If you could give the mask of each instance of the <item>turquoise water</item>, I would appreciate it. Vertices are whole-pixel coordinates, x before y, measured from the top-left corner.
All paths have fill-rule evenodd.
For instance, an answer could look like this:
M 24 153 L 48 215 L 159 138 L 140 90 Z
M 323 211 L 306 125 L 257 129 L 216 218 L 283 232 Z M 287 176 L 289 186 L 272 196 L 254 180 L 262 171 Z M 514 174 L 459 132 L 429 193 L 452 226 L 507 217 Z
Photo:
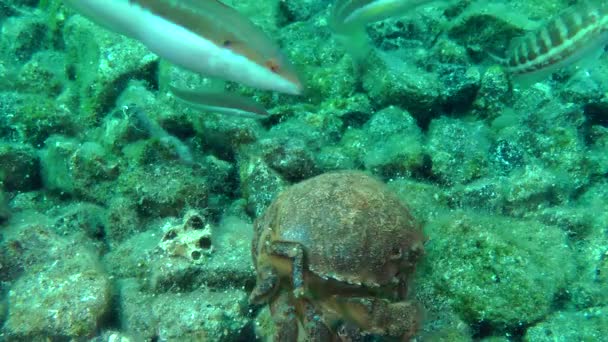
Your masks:
M 384 6 L 382 20 L 354 24 L 336 23 L 335 3 L 323 0 L 224 1 L 238 12 L 212 14 L 211 38 L 224 37 L 249 19 L 264 32 L 239 32 L 245 50 L 270 54 L 261 64 L 279 75 L 291 64 L 302 88 L 299 95 L 263 89 L 245 80 L 245 66 L 231 79 L 224 68 L 212 79 L 150 51 L 150 43 L 122 35 L 97 16 L 53 0 L 0 0 L 0 323 L 0 341 L 246 341 L 297 340 L 287 327 L 300 324 L 300 339 L 325 340 L 336 338 L 385 342 L 407 337 L 416 341 L 608 341 L 608 64 L 605 35 L 576 38 L 576 50 L 585 54 L 556 68 L 543 67 L 533 80 L 516 74 L 503 60 L 514 53 L 523 36 L 542 29 L 576 2 L 563 0 L 461 1 L 424 2 L 394 11 Z M 320 175 L 343 170 L 360 170 L 387 185 L 370 190 L 356 183 L 337 193 L 309 188 L 310 195 L 297 198 L 298 212 L 265 210 L 273 203 L 287 203 L 291 186 Z M 399 242 L 386 230 L 370 231 L 366 225 L 397 226 L 394 216 L 382 216 L 393 207 L 374 209 L 365 201 L 385 192 L 396 195 L 414 219 L 406 229 L 420 229 L 425 237 Z M 225 108 L 235 107 L 237 95 L 266 109 L 266 114 L 236 115 L 178 100 L 170 88 L 226 92 Z M 376 266 L 369 274 L 360 267 L 347 271 L 335 265 L 368 258 L 369 264 L 412 261 L 399 272 Z M 250 302 L 250 293 L 275 271 L 274 290 L 260 301 Z M 327 227 L 315 225 L 319 216 L 338 226 L 352 224 L 352 234 L 333 236 Z M 405 303 L 411 306 L 414 318 L 382 309 Z M 607 20 L 600 1 L 588 1 L 601 22 Z M 304 292 L 300 297 L 292 284 L 299 274 L 304 276 Z M 380 241 L 366 253 L 355 252 L 354 245 Z M 271 52 L 272 41 L 278 45 L 286 65 Z M 331 241 L 321 252 L 313 236 Z M 241 42 L 230 40 L 222 48 L 239 49 Z M 327 196 L 336 201 L 325 206 L 314 205 Z M 147 32 L 144 20 L 127 21 Z M 327 333 L 321 337 L 312 337 L 311 326 Z M 240 24 L 222 26 L 226 15 Z M 308 305 L 311 319 L 301 312 Z

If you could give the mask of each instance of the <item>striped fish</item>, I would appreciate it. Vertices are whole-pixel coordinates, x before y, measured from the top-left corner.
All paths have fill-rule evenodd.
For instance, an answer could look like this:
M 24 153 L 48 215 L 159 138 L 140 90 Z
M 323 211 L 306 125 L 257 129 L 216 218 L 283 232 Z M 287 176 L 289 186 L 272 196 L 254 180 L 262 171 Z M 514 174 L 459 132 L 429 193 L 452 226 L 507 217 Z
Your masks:
M 576 64 L 588 58 L 598 58 L 608 43 L 608 1 L 585 1 L 577 5 L 568 8 L 549 20 L 538 29 L 511 43 L 511 48 L 506 58 L 502 60 L 508 71 L 517 81 L 529 84 L 539 81 L 565 66 Z
M 105 27 L 140 41 L 155 53 L 175 64 L 204 75 L 237 82 L 261 89 L 277 91 L 292 94 L 300 94 L 303 87 L 296 73 L 271 39 L 239 12 L 216 0 L 65 0 L 73 7 L 84 15 Z

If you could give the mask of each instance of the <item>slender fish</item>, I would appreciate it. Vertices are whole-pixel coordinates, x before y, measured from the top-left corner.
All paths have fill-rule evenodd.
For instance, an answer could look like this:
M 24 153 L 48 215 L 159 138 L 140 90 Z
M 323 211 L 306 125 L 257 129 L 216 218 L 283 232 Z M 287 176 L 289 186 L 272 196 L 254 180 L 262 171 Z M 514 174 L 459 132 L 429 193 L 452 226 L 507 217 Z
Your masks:
M 367 35 L 365 31 L 365 25 L 393 17 L 404 16 L 410 11 L 420 6 L 432 3 L 437 3 L 441 4 L 451 2 L 451 0 L 345 0 L 337 0 L 334 4 L 330 16 L 330 26 L 336 37 L 345 47 L 355 60 L 362 61 L 366 56 L 370 49 Z
M 142 42 L 153 52 L 179 66 L 209 76 L 237 82 L 257 88 L 298 95 L 302 90 L 302 85 L 293 68 L 281 53 L 275 43 L 267 37 L 264 32 L 235 10 L 216 0 L 65 0 L 78 11 L 101 25 Z
M 229 94 L 221 92 L 206 92 L 194 90 L 189 90 L 170 87 L 171 92 L 176 98 L 194 108 L 212 112 L 234 116 L 258 119 L 268 117 L 269 114 L 264 107 L 251 99 L 233 94 Z
M 408 11 L 423 5 L 435 2 L 444 3 L 449 1 L 431 0 L 337 0 L 332 11 L 332 22 L 343 27 L 362 26 L 366 24 L 375 22 L 393 17 L 406 15 Z
M 589 58 L 598 58 L 608 43 L 608 1 L 585 1 L 577 5 L 568 8 L 550 19 L 538 29 L 513 42 L 509 52 L 503 62 L 508 70 L 518 81 L 529 84 L 541 80 L 561 68 L 580 62 Z

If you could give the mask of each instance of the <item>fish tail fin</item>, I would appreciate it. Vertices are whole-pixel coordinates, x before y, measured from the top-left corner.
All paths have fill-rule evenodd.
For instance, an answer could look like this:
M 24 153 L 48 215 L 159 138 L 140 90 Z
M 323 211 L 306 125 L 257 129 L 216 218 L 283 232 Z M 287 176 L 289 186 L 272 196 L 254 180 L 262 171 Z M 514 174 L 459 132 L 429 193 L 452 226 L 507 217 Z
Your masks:
M 358 28 L 354 28 L 348 31 L 334 31 L 334 36 L 339 43 L 343 46 L 346 51 L 353 59 L 356 64 L 361 64 L 369 54 L 372 48 L 369 38 L 363 27 Z

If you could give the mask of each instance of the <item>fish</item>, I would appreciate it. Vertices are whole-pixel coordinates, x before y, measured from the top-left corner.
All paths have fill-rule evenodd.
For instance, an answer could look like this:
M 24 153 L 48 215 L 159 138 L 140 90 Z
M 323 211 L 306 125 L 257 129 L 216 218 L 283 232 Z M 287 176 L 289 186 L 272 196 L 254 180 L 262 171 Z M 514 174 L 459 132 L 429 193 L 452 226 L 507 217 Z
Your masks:
M 453 2 L 449 0 L 337 0 L 334 4 L 331 11 L 329 21 L 329 25 L 335 36 L 345 47 L 350 54 L 357 60 L 362 60 L 366 56 L 370 49 L 367 35 L 364 28 L 368 24 L 394 17 L 403 16 L 415 8 L 433 3 L 442 4 L 448 4 Z
M 222 92 L 217 92 L 185 89 L 169 86 L 171 92 L 175 98 L 193 108 L 225 115 L 247 118 L 260 119 L 269 117 L 269 114 L 263 106 L 249 98 L 233 94 Z
M 450 1 L 432 0 L 337 0 L 332 10 L 332 22 L 342 27 L 346 27 L 361 26 L 393 17 L 406 15 L 408 11 L 420 6 L 432 3 L 446 3 Z
M 551 18 L 538 28 L 522 37 L 513 40 L 505 58 L 498 58 L 509 74 L 520 84 L 527 85 L 540 81 L 556 71 L 565 67 L 589 60 L 596 60 L 604 52 L 604 48 L 608 43 L 608 1 L 584 1 L 583 2 L 567 8 Z
M 240 83 L 255 88 L 295 95 L 302 93 L 303 86 L 296 71 L 273 41 L 247 18 L 234 9 L 217 0 L 64 0 L 71 6 L 85 16 L 106 28 L 142 42 L 151 51 L 173 63 L 184 68 L 207 76 Z

